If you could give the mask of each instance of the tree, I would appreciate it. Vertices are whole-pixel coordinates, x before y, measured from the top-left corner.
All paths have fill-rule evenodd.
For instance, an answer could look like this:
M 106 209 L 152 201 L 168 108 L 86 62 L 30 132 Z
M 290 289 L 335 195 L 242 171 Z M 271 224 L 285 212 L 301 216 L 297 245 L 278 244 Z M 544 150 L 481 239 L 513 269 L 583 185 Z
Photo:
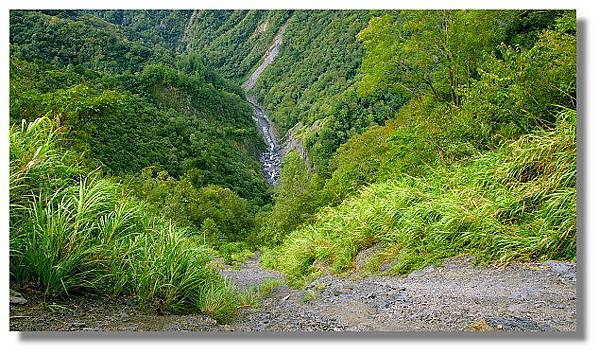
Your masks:
M 477 67 L 487 53 L 493 50 L 503 37 L 503 30 L 506 18 L 510 16 L 510 12 L 475 10 L 454 11 L 444 10 L 433 10 L 429 11 L 406 11 L 394 12 L 372 19 L 367 27 L 356 36 L 367 50 L 361 69 L 364 76 L 358 91 L 365 94 L 384 88 L 389 88 L 414 96 L 429 93 L 439 100 L 460 104 L 459 88 L 469 84 L 470 79 L 477 76 Z

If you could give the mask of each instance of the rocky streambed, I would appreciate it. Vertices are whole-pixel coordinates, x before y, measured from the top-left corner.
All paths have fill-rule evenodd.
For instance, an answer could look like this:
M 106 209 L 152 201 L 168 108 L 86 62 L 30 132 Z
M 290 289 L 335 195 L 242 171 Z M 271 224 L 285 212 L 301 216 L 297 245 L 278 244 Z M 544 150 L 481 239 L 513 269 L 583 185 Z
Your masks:
M 270 186 L 274 186 L 280 174 L 281 160 L 282 156 L 280 147 L 277 141 L 277 135 L 273 124 L 269 119 L 265 110 L 257 101 L 255 97 L 251 95 L 247 95 L 246 98 L 253 108 L 254 109 L 254 113 L 253 117 L 265 142 L 267 149 L 258 157 L 261 164 L 265 178 Z
M 274 186 L 279 177 L 281 164 L 282 152 L 277 140 L 277 136 L 276 131 L 265 110 L 253 95 L 247 93 L 246 99 L 253 108 L 254 112 L 253 117 L 262 136 L 268 148 L 259 156 L 259 160 L 262 166 L 265 178 L 270 186 Z M 263 72 L 275 59 L 278 56 L 280 48 L 283 42 L 283 36 L 287 25 L 287 21 L 279 30 L 268 50 L 266 52 L 260 65 L 254 70 L 246 81 L 241 85 L 243 89 L 249 91 L 253 89 L 258 79 Z

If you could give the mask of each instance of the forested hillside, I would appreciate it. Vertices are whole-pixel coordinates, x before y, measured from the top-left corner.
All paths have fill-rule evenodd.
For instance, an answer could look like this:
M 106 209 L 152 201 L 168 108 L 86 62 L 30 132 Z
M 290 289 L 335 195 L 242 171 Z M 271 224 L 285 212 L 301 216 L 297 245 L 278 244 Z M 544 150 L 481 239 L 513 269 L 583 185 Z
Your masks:
M 557 117 L 571 117 L 561 121 L 561 131 L 570 132 L 574 125 L 575 87 L 575 19 L 572 11 L 294 11 L 289 17 L 280 54 L 259 79 L 254 90 L 282 132 L 291 131 L 310 153 L 306 162 L 292 152 L 286 158 L 272 211 L 259 215 L 262 221 L 255 238 L 271 245 L 283 244 L 268 252 L 268 264 L 298 277 L 311 274 L 314 259 L 333 264 L 335 271 L 347 270 L 357 252 L 379 242 L 387 248 L 377 258 L 379 264 L 396 260 L 395 270 L 403 272 L 460 252 L 487 250 L 480 259 L 497 260 L 575 257 L 575 151 L 574 141 L 565 146 L 557 142 L 569 155 L 562 171 L 546 160 L 554 150 L 542 152 L 537 160 L 527 163 L 534 156 L 521 155 L 509 178 L 482 162 L 502 161 L 510 142 L 534 153 L 558 123 Z M 404 207 L 399 201 L 373 200 L 370 190 L 385 189 L 384 198 L 416 188 Z M 479 191 L 477 200 L 491 192 L 485 203 L 473 201 L 474 212 L 463 206 L 466 191 Z M 438 182 L 448 183 L 448 173 L 457 181 L 450 190 L 426 191 Z M 521 183 L 541 184 L 536 195 L 517 186 Z M 411 234 L 427 238 L 419 247 L 407 240 Z M 382 217 L 391 213 L 381 226 L 367 211 L 372 211 Z M 489 223 L 511 228 L 501 232 Z M 471 233 L 488 235 L 480 241 Z M 340 204 L 340 210 L 321 208 Z M 478 182 L 469 182 L 470 176 L 477 176 Z M 229 41 L 248 41 L 240 36 Z M 441 223 L 436 233 L 432 223 Z M 222 22 L 219 33 L 227 33 Z M 561 217 L 549 218 L 550 211 Z M 523 137 L 532 134 L 528 144 Z M 450 191 L 458 197 L 453 203 Z M 375 183 L 363 192 L 360 188 Z M 417 190 L 425 196 L 417 199 Z M 392 205 L 377 207 L 379 202 Z M 567 132 L 563 139 L 573 139 Z
M 113 10 L 57 11 L 10 11 L 11 230 L 11 283 L 41 290 L 49 297 L 89 292 L 135 297 L 142 306 L 154 302 L 171 311 L 198 310 L 225 321 L 260 292 L 239 293 L 220 277 L 210 259 L 237 265 L 260 249 L 262 266 L 284 273 L 290 286 L 303 287 L 323 274 L 372 273 L 403 274 L 461 255 L 470 255 L 476 263 L 499 264 L 553 260 L 576 261 L 576 12 L 565 10 L 291 11 L 249 10 Z M 252 116 L 260 104 L 279 134 L 284 156 L 281 174 L 274 188 L 267 186 L 258 158 L 266 145 Z M 278 33 L 283 35 L 280 48 L 250 91 L 240 87 L 265 59 Z M 369 260 L 357 262 L 357 254 L 369 249 Z M 245 95 L 257 98 L 251 107 Z
M 243 100 L 241 90 L 224 81 L 204 65 L 201 59 L 191 55 L 175 56 L 164 48 L 152 49 L 139 42 L 130 42 L 117 31 L 109 31 L 91 26 L 86 23 L 38 13 L 13 13 L 11 19 L 12 60 L 11 65 L 11 121 L 30 120 L 48 113 L 61 119 L 68 128 L 68 133 L 77 145 L 92 152 L 89 157 L 100 160 L 110 174 L 135 174 L 145 167 L 154 166 L 177 178 L 193 171 L 201 184 L 222 184 L 247 198 L 262 202 L 266 201 L 266 188 L 253 154 L 261 148 L 262 142 L 253 125 L 250 108 Z M 156 59 L 157 53 L 164 53 L 164 58 Z
M 239 84 L 243 82 L 254 67 L 258 66 L 265 52 L 270 46 L 274 36 L 290 15 L 291 11 L 241 10 L 230 11 L 220 10 L 215 11 L 203 10 L 197 10 L 190 20 L 188 31 L 189 51 L 201 53 L 207 64 L 225 77 Z
M 328 160 L 338 147 L 352 135 L 374 124 L 381 124 L 395 112 L 405 100 L 404 96 L 382 90 L 359 97 L 354 88 L 363 56 L 363 48 L 355 37 L 368 23 L 371 18 L 383 12 L 375 11 L 205 11 L 196 21 L 197 25 L 192 28 L 195 40 L 192 50 L 207 57 L 209 62 L 224 75 L 240 82 L 246 79 L 251 70 L 259 65 L 261 58 L 279 29 L 287 22 L 281 53 L 259 79 L 254 92 L 266 108 L 282 134 L 295 126 L 294 135 L 303 141 L 311 153 L 311 161 L 322 170 L 328 170 Z
M 116 264 L 100 272 L 120 252 L 124 263 L 147 263 L 149 255 L 130 255 L 117 249 L 136 242 L 139 236 L 147 236 L 154 258 L 169 257 L 167 253 L 188 253 L 183 245 L 172 248 L 162 244 L 163 237 L 179 246 L 186 239 L 205 249 L 210 245 L 217 250 L 229 242 L 240 243 L 246 239 L 254 225 L 253 213 L 270 199 L 256 156 L 264 144 L 254 125 L 251 107 L 244 101 L 242 90 L 207 67 L 199 56 L 191 54 L 178 55 L 173 51 L 180 40 L 172 34 L 171 22 L 184 24 L 189 14 L 183 12 L 13 11 L 11 17 L 10 117 L 11 121 L 11 203 L 14 207 L 11 219 L 12 277 L 15 282 L 31 282 L 51 295 L 89 290 L 138 294 L 140 302 L 152 301 L 153 295 L 143 295 L 133 276 L 115 274 L 119 268 Z M 190 258 L 190 267 L 202 267 L 191 274 L 181 269 L 184 285 L 159 286 L 162 281 L 156 280 L 156 295 L 169 298 L 165 306 L 175 309 L 197 306 L 196 302 L 210 302 L 211 294 L 202 295 L 202 287 L 213 283 L 217 294 L 232 305 L 225 308 L 223 317 L 230 317 L 235 308 L 232 291 L 219 284 L 218 276 L 200 275 L 208 259 L 206 250 L 200 250 Z M 56 239 L 52 230 L 59 219 L 64 237 Z M 81 223 L 85 223 L 88 240 L 79 242 Z M 73 243 L 77 245 L 66 255 L 59 251 Z M 96 284 L 107 276 L 112 280 L 103 286 Z M 162 18 L 163 25 L 154 28 L 156 18 Z M 105 251 L 101 256 L 93 252 L 97 247 Z M 152 215 L 164 216 L 154 222 Z M 28 240 L 32 232 L 39 237 Z M 78 202 L 65 202 L 78 197 Z M 93 269 L 80 269 L 84 264 Z M 59 267 L 61 274 L 52 272 Z
M 575 257 L 575 87 L 575 18 L 572 12 L 561 13 L 466 11 L 403 12 L 374 17 L 357 36 L 365 51 L 355 92 L 361 98 L 381 91 L 408 101 L 382 124 L 372 126 L 366 132 L 354 135 L 334 153 L 329 169 L 311 169 L 291 154 L 287 158 L 272 214 L 266 217 L 261 237 L 283 243 L 267 255 L 268 264 L 286 272 L 295 281 L 316 272 L 312 261 L 319 260 L 339 272 L 353 268 L 353 257 L 361 250 L 377 244 L 382 248 L 373 260 L 374 269 L 391 262 L 393 271 L 403 273 L 460 253 L 470 253 L 486 261 L 532 260 Z

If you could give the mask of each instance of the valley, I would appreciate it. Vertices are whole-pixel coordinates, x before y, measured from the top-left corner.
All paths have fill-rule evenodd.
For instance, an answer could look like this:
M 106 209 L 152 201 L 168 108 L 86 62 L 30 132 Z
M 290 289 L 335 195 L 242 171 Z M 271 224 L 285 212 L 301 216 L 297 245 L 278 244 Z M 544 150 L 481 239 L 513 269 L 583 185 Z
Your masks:
M 12 10 L 10 14 L 10 243 L 11 331 L 106 331 L 369 332 L 523 332 L 572 334 L 578 330 L 577 227 L 577 168 L 576 16 L 571 10 Z

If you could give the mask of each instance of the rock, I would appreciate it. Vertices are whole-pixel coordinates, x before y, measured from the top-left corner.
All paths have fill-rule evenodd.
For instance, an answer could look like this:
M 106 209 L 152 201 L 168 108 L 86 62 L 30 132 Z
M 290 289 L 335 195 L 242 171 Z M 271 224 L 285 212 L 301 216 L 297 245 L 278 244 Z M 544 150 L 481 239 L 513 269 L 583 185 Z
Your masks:
M 433 272 L 435 271 L 435 268 L 431 266 L 422 269 L 414 271 L 407 276 L 407 278 L 411 279 L 413 278 L 417 278 Z
M 530 318 L 524 318 L 513 316 L 509 316 L 507 317 L 502 317 L 486 318 L 486 321 L 489 325 L 501 330 L 507 330 L 530 331 L 541 331 L 548 330 L 547 327 L 541 326 Z
M 550 267 L 552 271 L 565 278 L 574 281 L 576 278 L 576 265 L 570 263 L 550 261 L 542 264 Z
M 516 303 L 518 304 L 513 304 L 508 307 L 508 311 L 512 313 L 521 313 L 526 311 L 529 307 L 526 303 Z
M 509 298 L 523 300 L 535 298 L 536 296 L 540 294 L 540 290 L 535 288 L 529 287 L 525 287 L 513 293 L 509 296 Z
M 389 261 L 391 262 L 386 262 L 382 264 L 379 270 L 381 272 L 385 272 L 389 270 L 393 267 L 394 263 L 393 261 Z
M 365 249 L 364 249 L 358 252 L 355 258 L 357 269 L 363 269 L 367 262 L 374 256 L 378 253 L 382 251 L 384 249 L 379 245 L 377 244 L 369 248 Z
M 79 329 L 86 328 L 86 323 L 78 321 L 76 321 L 71 323 L 71 329 Z
M 18 292 L 11 289 L 10 292 L 10 304 L 17 304 L 22 305 L 27 303 L 27 300 Z
M 128 321 L 130 318 L 129 314 L 126 312 L 120 312 L 118 315 L 119 319 L 122 321 Z
M 135 306 L 136 304 L 136 302 L 134 300 L 128 299 L 124 301 L 124 304 L 130 306 Z

